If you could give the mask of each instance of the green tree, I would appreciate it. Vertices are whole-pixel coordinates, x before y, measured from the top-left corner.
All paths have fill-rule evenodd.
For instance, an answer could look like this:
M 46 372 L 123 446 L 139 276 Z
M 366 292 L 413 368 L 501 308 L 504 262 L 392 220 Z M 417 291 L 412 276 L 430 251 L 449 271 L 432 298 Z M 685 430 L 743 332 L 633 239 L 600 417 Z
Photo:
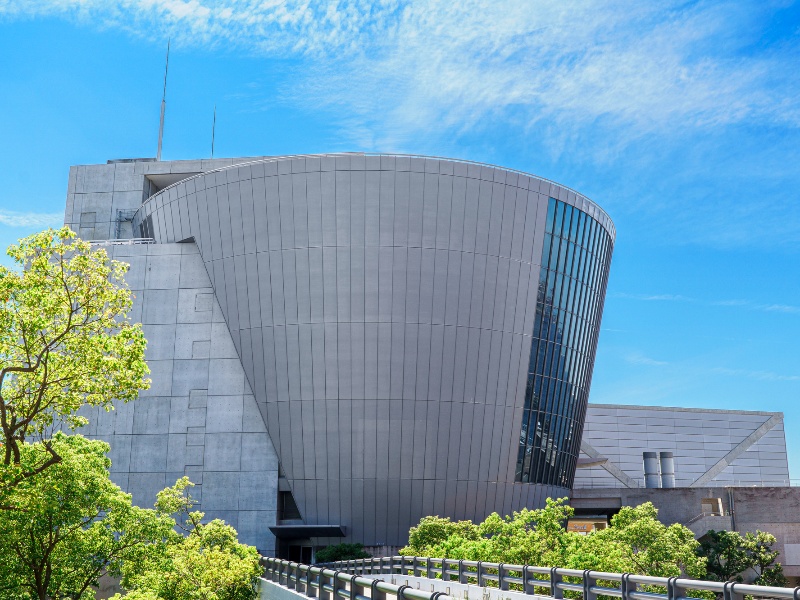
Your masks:
M 780 552 L 771 549 L 777 540 L 772 534 L 759 531 L 754 533 L 746 532 L 744 546 L 751 563 L 751 568 L 758 574 L 754 581 L 756 585 L 776 586 L 786 586 L 788 582 L 783 573 L 782 565 L 776 562 Z
M 82 405 L 101 406 L 109 410 L 113 399 L 126 401 L 136 398 L 139 390 L 148 387 L 147 368 L 144 359 L 145 342 L 140 325 L 129 323 L 128 314 L 133 300 L 123 278 L 128 265 L 109 259 L 106 252 L 76 238 L 71 230 L 64 228 L 57 231 L 48 230 L 21 240 L 6 251 L 17 264 L 16 270 L 0 266 L 0 508 L 14 509 L 3 497 L 7 491 L 59 462 L 61 457 L 49 439 L 51 432 L 63 424 L 73 428 L 87 422 L 76 414 Z M 23 443 L 33 440 L 41 442 L 34 461 L 23 461 Z
M 357 543 L 343 543 L 329 546 L 316 552 L 316 559 L 317 563 L 327 563 L 348 560 L 362 559 L 371 557 L 371 555 L 365 552 L 363 544 Z
M 173 486 L 159 492 L 155 510 L 164 515 L 177 515 L 180 520 L 171 519 L 183 533 L 173 532 L 165 545 L 147 548 L 136 560 L 130 560 L 122 566 L 122 586 L 138 594 L 132 597 L 142 600 L 158 599 L 165 600 L 251 600 L 257 597 L 257 581 L 261 573 L 260 558 L 255 548 L 239 543 L 235 529 L 218 519 L 203 524 L 203 513 L 192 509 L 196 503 L 186 491 L 193 485 L 185 476 Z
M 737 532 L 711 530 L 705 535 L 697 553 L 708 560 L 706 578 L 718 581 L 744 581 L 749 572 L 754 574 L 753 583 L 758 585 L 783 586 L 787 584 L 781 564 L 776 562 L 779 553 L 771 548 L 776 542 L 776 538 L 769 533 L 758 531 L 754 533 L 748 532 L 743 535 Z
M 155 548 L 171 536 L 174 523 L 168 516 L 131 505 L 131 497 L 110 481 L 108 470 L 111 464 L 106 455 L 109 448 L 105 442 L 89 440 L 79 435 L 69 436 L 59 432 L 48 443 L 24 444 L 19 445 L 20 462 L 25 469 L 40 464 L 55 452 L 60 458 L 58 462 L 34 477 L 22 479 L 8 495 L 15 508 L 3 512 L 0 522 L 0 597 L 26 599 L 59 599 L 82 600 L 94 598 L 93 586 L 103 574 L 119 575 L 124 561 L 136 559 L 148 548 Z
M 622 572 L 661 577 L 683 576 L 693 578 L 701 578 L 706 572 L 706 558 L 697 555 L 698 543 L 690 529 L 680 524 L 665 525 L 658 520 L 658 511 L 650 501 L 635 507 L 623 507 L 611 520 L 609 527 L 579 538 L 570 551 L 566 565 L 571 568 L 616 572 Z
M 610 527 L 585 536 L 565 530 L 566 521 L 573 515 L 573 509 L 566 504 L 567 498 L 548 499 L 544 508 L 533 510 L 524 509 L 504 518 L 495 513 L 478 525 L 465 521 L 455 522 L 437 517 L 426 517 L 410 531 L 408 546 L 400 550 L 401 554 L 476 560 L 491 562 L 633 573 L 657 576 L 679 576 L 699 577 L 705 573 L 705 559 L 694 552 L 698 544 L 690 530 L 682 525 L 665 526 L 658 521 L 656 508 L 650 502 L 637 507 L 626 507 L 613 517 Z
M 499 562 L 515 564 L 533 564 L 545 566 L 563 566 L 568 553 L 575 542 L 576 534 L 569 534 L 565 529 L 565 523 L 574 510 L 566 504 L 566 498 L 556 500 L 548 499 L 545 508 L 533 510 L 524 509 L 510 516 L 502 517 L 496 513 L 489 515 L 485 521 L 477 525 L 469 521 L 453 522 L 446 518 L 426 517 L 410 531 L 408 545 L 399 552 L 404 555 L 413 555 Z
M 399 551 L 401 555 L 416 556 L 443 557 L 452 558 L 445 548 L 447 546 L 460 548 L 470 541 L 475 541 L 481 539 L 478 527 L 470 521 L 453 521 L 449 518 L 443 518 L 436 516 L 429 516 L 421 519 L 420 523 L 410 529 L 408 545 Z
M 707 562 L 705 578 L 715 581 L 743 581 L 742 574 L 750 567 L 751 561 L 744 546 L 744 540 L 740 534 L 736 532 L 710 530 L 702 539 L 697 550 L 698 555 L 706 558 Z

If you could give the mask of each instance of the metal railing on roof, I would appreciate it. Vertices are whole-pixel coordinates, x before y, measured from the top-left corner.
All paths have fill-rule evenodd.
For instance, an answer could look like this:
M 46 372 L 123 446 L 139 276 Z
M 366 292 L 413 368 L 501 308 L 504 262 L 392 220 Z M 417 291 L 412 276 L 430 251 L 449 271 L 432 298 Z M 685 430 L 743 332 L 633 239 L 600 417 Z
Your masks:
M 733 487 L 737 488 L 760 487 L 800 487 L 800 479 L 771 479 L 769 480 L 712 480 L 702 485 L 702 488 Z M 573 488 L 577 490 L 588 489 L 597 489 L 626 488 L 614 476 L 609 474 L 609 478 L 577 477 Z M 646 488 L 645 483 L 642 479 L 630 478 L 636 484 L 636 488 L 649 489 L 665 489 L 663 488 Z M 676 485 L 676 488 L 686 488 L 690 486 L 682 482 L 681 485 Z M 610 482 L 610 478 L 615 479 Z
M 539 594 L 537 590 L 547 589 L 551 597 L 561 599 L 565 591 L 577 592 L 583 600 L 597 600 L 598 596 L 618 598 L 625 600 L 688 600 L 691 591 L 709 591 L 722 596 L 724 600 L 744 600 L 745 596 L 786 600 L 800 600 L 800 587 L 792 588 L 762 586 L 732 582 L 714 582 L 675 577 L 655 577 L 633 574 L 507 564 L 451 559 L 401 556 L 393 556 L 336 562 L 321 565 L 325 572 L 345 580 L 353 576 L 393 574 L 441 580 L 509 590 L 512 584 L 522 593 L 529 595 Z M 301 566 L 278 559 L 265 559 L 287 564 L 283 569 L 295 570 Z M 656 593 L 653 589 L 663 588 L 666 593 Z M 647 591 L 640 590 L 640 586 L 647 586 Z M 430 595 L 422 592 L 426 600 Z
M 130 239 L 121 239 L 99 240 L 90 241 L 91 246 L 105 246 L 128 245 L 155 244 L 154 238 L 132 238 Z

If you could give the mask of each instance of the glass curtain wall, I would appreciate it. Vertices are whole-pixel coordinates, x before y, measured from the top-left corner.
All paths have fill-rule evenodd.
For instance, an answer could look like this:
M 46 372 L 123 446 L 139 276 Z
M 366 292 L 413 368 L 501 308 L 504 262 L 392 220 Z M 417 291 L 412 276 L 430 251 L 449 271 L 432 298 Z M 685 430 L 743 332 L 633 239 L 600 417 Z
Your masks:
M 515 481 L 552 485 L 567 488 L 572 488 L 589 391 L 612 249 L 611 238 L 604 228 L 588 214 L 563 202 L 550 198 L 548 207 L 533 335 Z

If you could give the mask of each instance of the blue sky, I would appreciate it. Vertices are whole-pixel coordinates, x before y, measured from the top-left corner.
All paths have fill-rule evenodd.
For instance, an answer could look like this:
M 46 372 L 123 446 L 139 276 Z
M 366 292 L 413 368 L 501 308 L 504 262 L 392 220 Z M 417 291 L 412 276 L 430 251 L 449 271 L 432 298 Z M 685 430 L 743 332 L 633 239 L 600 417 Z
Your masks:
M 0 243 L 4 246 L 34 230 L 61 223 L 69 165 L 155 155 L 166 39 L 172 37 L 164 159 L 208 157 L 213 106 L 217 104 L 216 156 L 236 156 L 359 150 L 434 154 L 488 162 L 528 171 L 578 189 L 602 205 L 615 221 L 618 233 L 591 398 L 595 402 L 785 411 L 792 476 L 800 478 L 800 85 L 800 3 L 788 1 L 650 2 L 604 0 L 562 1 L 340 0 L 336 2 L 224 0 L 0 0 Z

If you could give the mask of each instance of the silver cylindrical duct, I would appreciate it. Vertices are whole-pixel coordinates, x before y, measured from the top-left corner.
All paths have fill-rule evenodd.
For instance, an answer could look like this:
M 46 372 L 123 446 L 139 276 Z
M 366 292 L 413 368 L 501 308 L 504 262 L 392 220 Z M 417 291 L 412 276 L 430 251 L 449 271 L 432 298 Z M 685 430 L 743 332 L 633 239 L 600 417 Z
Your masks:
M 643 457 L 645 481 L 645 488 L 657 488 L 661 487 L 661 479 L 660 475 L 658 453 L 654 452 L 644 452 Z
M 672 452 L 660 452 L 661 485 L 662 488 L 675 488 L 675 474 L 674 457 Z

